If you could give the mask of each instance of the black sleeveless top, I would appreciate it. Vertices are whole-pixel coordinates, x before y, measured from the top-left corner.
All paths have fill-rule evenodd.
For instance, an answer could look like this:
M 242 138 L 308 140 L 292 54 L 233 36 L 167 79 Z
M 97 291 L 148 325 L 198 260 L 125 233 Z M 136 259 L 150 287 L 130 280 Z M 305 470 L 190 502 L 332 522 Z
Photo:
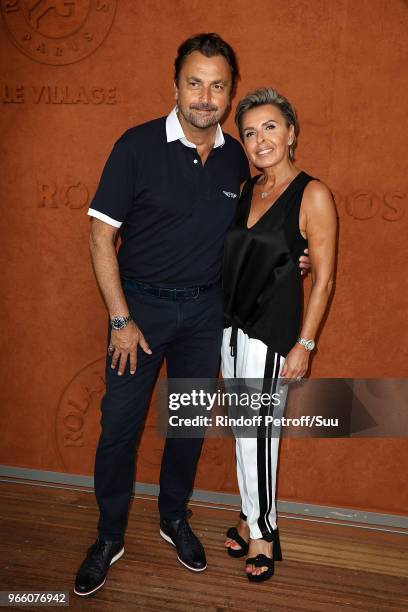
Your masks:
M 231 353 L 236 347 L 236 333 L 238 327 L 251 337 L 260 340 L 282 356 L 286 356 L 296 342 L 300 329 L 303 295 L 300 269 L 298 260 L 307 246 L 307 241 L 301 234 L 299 228 L 299 214 L 303 193 L 306 186 L 313 178 L 301 170 L 275 202 L 251 228 L 246 227 L 251 204 L 253 188 L 260 175 L 251 178 L 245 183 L 239 202 L 235 219 L 227 234 L 224 250 L 223 279 L 225 325 L 234 327 L 231 339 Z

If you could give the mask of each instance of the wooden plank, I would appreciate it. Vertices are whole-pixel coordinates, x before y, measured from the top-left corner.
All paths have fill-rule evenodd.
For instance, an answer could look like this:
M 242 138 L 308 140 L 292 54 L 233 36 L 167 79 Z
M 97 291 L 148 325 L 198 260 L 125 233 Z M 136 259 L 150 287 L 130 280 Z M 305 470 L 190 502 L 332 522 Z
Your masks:
M 406 537 L 398 534 L 286 519 L 279 519 L 284 561 L 276 564 L 274 578 L 263 584 L 250 584 L 244 575 L 244 560 L 229 558 L 222 545 L 226 528 L 236 522 L 237 512 L 193 506 L 191 524 L 207 550 L 208 569 L 201 573 L 190 572 L 178 563 L 174 549 L 163 541 L 158 534 L 158 516 L 156 500 L 138 499 L 133 502 L 125 543 L 125 556 L 110 570 L 106 585 L 92 598 L 83 600 L 74 596 L 72 590 L 75 573 L 88 547 L 94 540 L 98 514 L 95 498 L 91 492 L 9 483 L 0 483 L 0 586 L 2 590 L 31 589 L 70 590 L 70 607 L 77 609 L 115 610 L 224 611 L 328 612 L 339 610 L 401 612 L 408 609 L 407 586 Z

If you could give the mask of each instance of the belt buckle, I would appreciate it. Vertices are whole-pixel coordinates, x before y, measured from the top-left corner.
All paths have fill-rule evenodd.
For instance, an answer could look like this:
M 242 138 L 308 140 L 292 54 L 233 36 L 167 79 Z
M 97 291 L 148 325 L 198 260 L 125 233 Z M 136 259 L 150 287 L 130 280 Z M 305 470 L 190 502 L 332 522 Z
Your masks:
M 161 288 L 160 290 L 159 288 L 159 297 L 163 297 L 168 299 L 172 299 L 172 300 L 176 299 L 176 289 L 165 288 Z
M 158 291 L 159 297 L 175 300 L 181 298 L 185 298 L 189 297 L 196 298 L 198 297 L 201 291 L 202 287 L 195 287 L 190 289 L 182 288 L 159 288 Z

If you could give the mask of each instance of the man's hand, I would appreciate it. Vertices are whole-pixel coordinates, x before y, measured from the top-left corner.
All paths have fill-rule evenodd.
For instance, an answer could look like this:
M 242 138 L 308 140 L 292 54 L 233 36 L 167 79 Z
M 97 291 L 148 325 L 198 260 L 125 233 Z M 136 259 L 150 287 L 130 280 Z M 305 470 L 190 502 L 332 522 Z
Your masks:
M 153 354 L 143 334 L 134 321 L 130 321 L 124 329 L 111 331 L 111 337 L 108 351 L 112 356 L 111 368 L 115 369 L 119 361 L 118 375 L 122 375 L 126 367 L 128 356 L 130 364 L 130 374 L 135 374 L 137 363 L 137 349 L 139 344 L 144 353 Z
M 305 255 L 302 255 L 299 259 L 299 266 L 301 270 L 301 275 L 306 275 L 310 270 L 311 269 L 310 260 L 308 256 L 308 251 L 307 247 L 304 251 Z

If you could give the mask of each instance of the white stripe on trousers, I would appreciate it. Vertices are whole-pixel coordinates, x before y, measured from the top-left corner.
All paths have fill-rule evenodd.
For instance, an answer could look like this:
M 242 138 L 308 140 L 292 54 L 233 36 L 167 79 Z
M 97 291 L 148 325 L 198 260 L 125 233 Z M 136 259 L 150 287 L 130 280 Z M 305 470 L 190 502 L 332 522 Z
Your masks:
M 241 510 L 247 517 L 247 521 L 252 539 L 258 539 L 266 536 L 277 528 L 275 499 L 276 491 L 276 478 L 280 430 L 280 426 L 272 425 L 267 435 L 256 438 L 236 437 L 237 478 L 241 497 Z M 271 394 L 279 392 L 280 402 L 276 407 L 271 403 L 266 413 L 280 419 L 283 415 L 287 394 L 287 386 L 279 383 L 279 373 L 286 359 L 277 353 L 270 354 L 270 350 L 262 341 L 249 337 L 238 327 L 236 349 L 236 377 L 243 379 L 256 379 L 261 380 L 265 378 L 267 359 L 273 359 L 273 368 L 268 378 L 273 385 L 265 391 Z M 226 379 L 234 377 L 234 363 L 235 357 L 231 355 L 230 342 L 232 327 L 224 329 L 221 356 L 222 377 Z M 248 381 L 249 386 L 254 386 Z

